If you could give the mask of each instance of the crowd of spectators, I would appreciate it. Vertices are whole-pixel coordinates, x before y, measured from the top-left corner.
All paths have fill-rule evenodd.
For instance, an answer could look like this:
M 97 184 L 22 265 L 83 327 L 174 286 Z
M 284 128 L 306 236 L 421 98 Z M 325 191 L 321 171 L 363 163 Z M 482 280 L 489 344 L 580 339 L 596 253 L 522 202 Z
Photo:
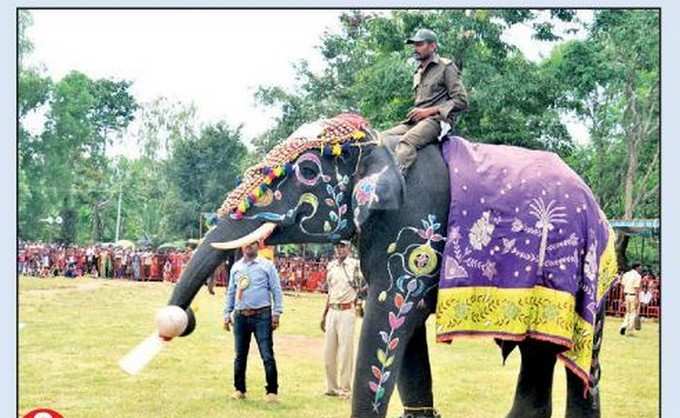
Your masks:
M 121 247 L 110 244 L 98 244 L 84 247 L 70 245 L 20 242 L 17 257 L 17 263 L 18 273 L 26 276 L 43 277 L 63 276 L 69 278 L 87 276 L 96 278 L 115 279 L 122 278 L 143 281 L 153 280 L 158 281 L 164 280 L 177 281 L 184 266 L 192 255 L 189 248 L 182 250 L 156 250 L 149 248 L 134 249 Z
M 281 282 L 282 289 L 288 291 L 324 292 L 327 290 L 325 281 L 326 267 L 331 258 L 322 256 L 320 257 L 308 257 L 281 255 L 277 255 L 274 260 Z M 229 268 L 228 264 L 223 264 L 218 267 L 213 276 L 216 286 L 225 286 L 228 280 L 228 274 Z
M 72 278 L 84 276 L 109 279 L 128 279 L 140 281 L 164 281 L 177 282 L 192 253 L 190 248 L 182 249 L 156 250 L 149 248 L 136 249 L 119 247 L 111 244 L 98 244 L 84 247 L 68 245 L 20 242 L 17 260 L 17 266 L 19 274 L 38 277 L 62 276 Z M 326 292 L 326 267 L 331 258 L 325 256 L 315 257 L 308 257 L 277 255 L 274 261 L 280 276 L 282 288 L 289 291 Z M 642 275 L 640 294 L 640 315 L 648 317 L 658 317 L 660 313 L 660 304 L 661 278 L 646 270 Z M 606 309 L 608 314 L 621 316 L 623 312 L 623 291 L 618 279 L 613 285 L 608 297 Z M 229 264 L 221 264 L 212 276 L 217 286 L 225 286 L 228 280 Z
M 95 278 L 118 279 L 127 279 L 141 281 L 164 281 L 177 282 L 184 267 L 188 262 L 192 253 L 192 249 L 178 250 L 172 249 L 163 251 L 146 248 L 137 249 L 120 247 L 112 244 L 97 244 L 83 247 L 70 245 L 20 242 L 17 260 L 18 273 L 26 276 L 43 277 L 61 276 L 71 278 L 86 276 Z M 330 257 L 308 257 L 277 255 L 274 261 L 280 276 L 282 288 L 291 291 L 326 292 L 325 283 L 326 266 L 330 260 Z M 219 265 L 213 275 L 216 286 L 225 286 L 228 280 L 228 263 Z

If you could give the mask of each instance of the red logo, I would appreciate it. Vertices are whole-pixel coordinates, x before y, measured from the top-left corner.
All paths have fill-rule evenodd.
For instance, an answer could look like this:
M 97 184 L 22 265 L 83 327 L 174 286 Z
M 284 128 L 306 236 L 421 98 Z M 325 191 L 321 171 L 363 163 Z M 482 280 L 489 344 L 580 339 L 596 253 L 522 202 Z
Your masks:
M 27 413 L 23 418 L 64 418 L 61 414 L 51 409 L 47 408 L 37 408 Z

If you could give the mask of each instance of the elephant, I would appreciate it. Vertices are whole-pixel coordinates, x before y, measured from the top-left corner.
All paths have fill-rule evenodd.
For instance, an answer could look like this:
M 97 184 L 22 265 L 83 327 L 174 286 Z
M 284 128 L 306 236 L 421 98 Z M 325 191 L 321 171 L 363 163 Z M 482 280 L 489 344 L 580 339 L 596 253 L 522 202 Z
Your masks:
M 353 240 L 358 249 L 362 271 L 368 286 L 353 383 L 351 417 L 384 417 L 393 390 L 398 389 L 406 417 L 439 417 L 434 405 L 425 321 L 438 307 L 438 287 L 446 232 L 440 224 L 448 219 L 451 199 L 450 170 L 442 155 L 442 144 L 430 144 L 419 150 L 417 159 L 404 179 L 387 141 L 383 142 L 361 117 L 354 115 L 341 115 L 335 118 L 306 126 L 270 151 L 262 162 L 246 171 L 242 183 L 231 192 L 219 212 L 221 220 L 205 236 L 183 272 L 168 302 L 185 310 L 189 322 L 180 336 L 189 335 L 197 325 L 190 303 L 215 268 L 244 244 L 263 239 L 267 245 L 290 243 L 331 243 L 346 239 Z M 521 365 L 509 418 L 548 417 L 552 414 L 551 399 L 553 371 L 558 355 L 565 347 L 529 337 L 513 340 L 496 339 L 506 357 L 517 345 L 521 355 Z M 588 384 L 567 367 L 566 417 L 600 417 L 598 351 L 602 342 L 603 304 L 596 311 L 592 336 L 592 365 Z

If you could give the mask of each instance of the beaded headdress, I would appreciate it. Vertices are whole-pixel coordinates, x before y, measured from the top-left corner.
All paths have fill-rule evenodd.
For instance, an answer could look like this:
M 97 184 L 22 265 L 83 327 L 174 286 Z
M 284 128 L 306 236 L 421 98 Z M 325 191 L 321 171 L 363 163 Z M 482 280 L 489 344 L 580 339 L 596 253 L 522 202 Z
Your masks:
M 339 156 L 353 144 L 364 140 L 369 126 L 366 120 L 357 114 L 345 113 L 320 122 L 322 128 L 320 133 L 315 137 L 305 137 L 294 134 L 286 140 L 279 144 L 269 151 L 262 162 L 247 169 L 240 184 L 228 195 L 218 212 L 219 218 L 224 218 L 231 213 L 233 218 L 241 219 L 248 209 L 267 193 L 270 186 L 277 180 L 293 173 L 293 161 L 304 152 L 311 149 L 319 149 L 323 156 Z

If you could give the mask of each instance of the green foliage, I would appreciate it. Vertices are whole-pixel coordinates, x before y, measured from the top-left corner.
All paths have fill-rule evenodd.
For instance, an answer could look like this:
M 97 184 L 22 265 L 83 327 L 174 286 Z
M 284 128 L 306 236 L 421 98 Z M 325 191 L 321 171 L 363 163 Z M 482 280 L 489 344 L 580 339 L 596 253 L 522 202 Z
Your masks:
M 248 152 L 241 140 L 241 127 L 233 129 L 222 122 L 204 127 L 196 139 L 178 142 L 173 146 L 172 153 L 167 165 L 168 179 L 176 189 L 179 204 L 173 216 L 176 231 L 185 237 L 198 237 L 200 230 L 199 222 L 201 213 L 217 210 L 226 197 L 227 193 L 236 186 L 235 180 L 241 173 L 241 161 Z
M 29 38 L 28 39 L 27 31 L 33 23 L 33 19 L 29 11 L 25 10 L 17 10 L 18 18 L 18 25 L 17 29 L 18 35 L 18 52 L 20 68 L 23 68 L 23 60 L 33 49 L 33 45 Z
M 24 83 L 20 83 L 20 118 L 44 104 L 48 107 L 43 132 L 39 135 L 33 136 L 24 129 L 22 118 L 20 129 L 20 169 L 29 180 L 19 197 L 20 228 L 25 238 L 34 239 L 41 237 L 58 238 L 67 242 L 78 241 L 79 219 L 86 219 L 93 223 L 91 238 L 98 241 L 102 234 L 99 215 L 102 203 L 107 197 L 105 183 L 109 163 L 106 154 L 106 144 L 112 141 L 109 135 L 122 132 L 132 120 L 137 105 L 129 92 L 130 81 L 92 80 L 84 74 L 74 71 L 55 83 L 30 70 L 21 71 L 20 78 Z M 40 219 L 61 214 L 63 221 L 59 235 L 54 237 L 54 227 L 41 224 Z M 82 205 L 91 207 L 91 213 L 82 209 Z
M 591 144 L 578 152 L 580 157 L 570 160 L 578 172 L 582 173 L 591 186 L 606 213 L 611 217 L 630 219 L 636 217 L 656 219 L 659 215 L 659 35 L 659 12 L 652 10 L 597 10 L 588 39 L 569 42 L 556 50 L 545 65 L 566 88 L 561 105 L 573 112 L 590 125 Z M 617 245 L 620 265 L 625 265 L 628 240 L 620 236 Z
M 141 106 L 139 116 L 140 125 L 137 130 L 135 135 L 145 157 L 154 160 L 162 160 L 166 159 L 173 145 L 178 142 L 196 138 L 197 122 L 196 108 L 193 104 L 187 105 L 161 96 Z
M 19 87 L 18 85 L 19 95 L 18 110 L 19 118 L 23 118 L 30 112 L 36 109 L 47 101 L 52 88 L 52 80 L 43 76 L 35 69 L 20 70 L 19 77 Z
M 384 129 L 402 120 L 413 104 L 412 77 L 416 64 L 404 40 L 421 27 L 433 28 L 439 35 L 439 55 L 455 60 L 469 95 L 470 108 L 459 119 L 458 129 L 462 135 L 480 142 L 509 144 L 557 152 L 588 182 L 608 217 L 659 217 L 659 13 L 652 10 L 597 9 L 592 24 L 582 24 L 572 9 L 552 9 L 542 12 L 524 9 L 469 9 L 465 10 L 398 10 L 387 13 L 349 11 L 340 16 L 341 32 L 323 34 L 317 48 L 326 66 L 315 73 L 305 60 L 294 63 L 298 86 L 291 91 L 272 85 L 259 86 L 254 97 L 260 105 L 280 110 L 273 127 L 253 142 L 256 151 L 248 154 L 239 131 L 220 121 L 200 128 L 195 105 L 171 101 L 163 97 L 138 105 L 130 93 L 131 83 L 107 78 L 96 80 L 74 71 L 57 81 L 44 75 L 42 69 L 19 67 L 19 233 L 24 239 L 62 239 L 81 242 L 114 240 L 118 196 L 122 198 L 121 237 L 133 239 L 147 238 L 159 243 L 199 236 L 200 213 L 217 210 L 240 173 L 304 123 L 346 111 L 356 111 L 367 117 L 375 128 Z M 502 37 L 505 30 L 519 23 L 533 28 L 534 39 L 553 42 L 566 34 L 555 31 L 558 22 L 572 22 L 585 36 L 557 44 L 548 58 L 532 63 Z M 139 159 L 111 158 L 106 149 L 123 135 L 136 139 L 142 155 Z M 565 115 L 575 116 L 588 125 L 590 142 L 574 145 L 562 120 Z M 19 12 L 19 55 L 22 63 L 33 48 L 27 33 L 32 21 L 30 12 Z M 25 128 L 26 117 L 45 110 L 46 123 L 41 133 L 30 133 Z M 38 220 L 64 214 L 70 220 L 59 228 Z
M 260 104 L 280 108 L 281 114 L 273 128 L 255 141 L 258 151 L 263 152 L 285 138 L 302 123 L 341 111 L 354 110 L 364 115 L 380 130 L 402 121 L 413 103 L 411 78 L 416 66 L 407 60 L 413 51 L 403 42 L 419 27 L 429 27 L 439 34 L 439 51 L 442 56 L 452 58 L 462 71 L 462 79 L 470 95 L 470 110 L 463 117 L 459 126 L 464 135 L 486 142 L 511 144 L 553 150 L 565 154 L 571 150 L 569 135 L 561 122 L 556 104 L 561 97 L 562 85 L 538 65 L 529 62 L 512 46 L 501 39 L 503 30 L 513 24 L 529 21 L 535 14 L 526 11 L 492 10 L 448 10 L 426 11 L 399 10 L 387 15 L 365 14 L 359 11 L 342 14 L 342 33 L 325 35 L 321 40 L 320 51 L 327 65 L 323 73 L 314 75 L 304 63 L 296 68 L 300 85 L 294 94 L 277 87 L 261 87 L 256 96 Z M 569 19 L 569 14 L 565 10 L 560 18 Z

